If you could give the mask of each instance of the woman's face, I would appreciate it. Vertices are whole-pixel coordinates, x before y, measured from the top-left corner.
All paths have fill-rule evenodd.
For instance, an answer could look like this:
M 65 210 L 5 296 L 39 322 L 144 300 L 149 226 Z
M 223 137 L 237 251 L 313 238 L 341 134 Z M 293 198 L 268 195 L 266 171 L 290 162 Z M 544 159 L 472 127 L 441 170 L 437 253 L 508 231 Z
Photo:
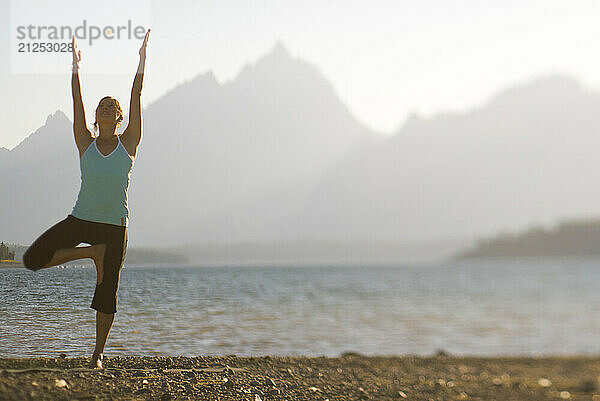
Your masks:
M 114 100 L 109 98 L 101 100 L 96 110 L 96 121 L 99 123 L 114 125 L 118 119 L 119 115 L 116 104 Z

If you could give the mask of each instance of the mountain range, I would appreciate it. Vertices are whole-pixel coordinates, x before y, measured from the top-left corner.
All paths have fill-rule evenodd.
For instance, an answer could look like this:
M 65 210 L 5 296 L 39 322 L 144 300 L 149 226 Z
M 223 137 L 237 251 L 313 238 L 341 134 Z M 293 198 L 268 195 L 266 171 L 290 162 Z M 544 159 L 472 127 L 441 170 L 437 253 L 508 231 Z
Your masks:
M 179 85 L 144 109 L 144 134 L 133 169 L 129 193 L 130 243 L 147 247 L 186 247 L 248 243 L 270 244 L 315 241 L 325 243 L 385 243 L 388 250 L 396 249 L 393 260 L 420 258 L 406 246 L 416 245 L 422 258 L 446 255 L 468 245 L 476 236 L 569 216 L 600 215 L 600 187 L 594 185 L 600 178 L 597 150 L 600 144 L 600 96 L 569 77 L 556 74 L 509 87 L 476 109 L 422 118 L 415 114 L 391 137 L 372 131 L 354 118 L 325 77 L 311 64 L 291 56 L 280 42 L 255 64 L 247 64 L 235 79 L 220 85 L 209 71 Z M 41 232 L 71 212 L 79 189 L 80 173 L 70 119 L 59 110 L 48 117 L 46 123 L 11 150 L 0 147 L 0 238 L 8 242 L 31 243 Z M 337 249 L 341 255 L 352 250 Z

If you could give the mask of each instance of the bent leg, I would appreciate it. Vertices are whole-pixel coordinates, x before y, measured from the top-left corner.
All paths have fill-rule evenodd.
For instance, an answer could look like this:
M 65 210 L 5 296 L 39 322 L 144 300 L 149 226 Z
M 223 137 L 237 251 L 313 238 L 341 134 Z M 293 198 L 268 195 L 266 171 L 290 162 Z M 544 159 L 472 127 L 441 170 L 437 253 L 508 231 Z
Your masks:
M 23 256 L 23 262 L 26 268 L 35 271 L 43 268 L 52 266 L 82 257 L 89 257 L 85 255 L 86 249 L 76 249 L 75 246 L 82 242 L 79 227 L 77 221 L 68 215 L 65 219 L 55 224 L 38 237 L 28 248 Z M 75 249 L 59 252 L 55 255 L 59 250 L 69 249 L 69 248 Z
M 94 260 L 97 272 L 97 283 L 102 282 L 103 272 L 103 262 L 106 244 L 97 244 L 85 247 L 76 247 L 82 242 L 89 242 L 89 225 L 82 225 L 81 221 L 69 216 L 53 226 L 47 230 L 28 248 L 23 257 L 24 266 L 29 269 L 35 271 L 45 268 L 56 266 L 74 260 L 90 258 Z
M 59 265 L 73 260 L 82 259 L 88 258 L 96 260 L 101 250 L 99 245 L 92 246 L 82 247 L 77 247 L 57 249 L 54 253 L 50 261 L 39 269 L 45 268 Z

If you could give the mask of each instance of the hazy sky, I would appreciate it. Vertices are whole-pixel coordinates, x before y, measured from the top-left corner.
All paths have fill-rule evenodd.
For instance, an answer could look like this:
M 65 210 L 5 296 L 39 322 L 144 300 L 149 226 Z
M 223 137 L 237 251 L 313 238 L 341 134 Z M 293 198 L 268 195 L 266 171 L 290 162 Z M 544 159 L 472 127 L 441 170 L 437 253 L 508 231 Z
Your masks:
M 443 111 L 459 111 L 480 105 L 502 88 L 548 73 L 561 72 L 574 76 L 593 89 L 600 89 L 600 4 L 595 0 L 506 0 L 492 1 L 470 0 L 377 0 L 369 2 L 353 0 L 253 1 L 248 0 L 180 1 L 151 1 L 151 33 L 142 103 L 147 105 L 178 84 L 211 69 L 220 83 L 234 79 L 244 64 L 254 62 L 281 40 L 291 54 L 316 65 L 333 85 L 342 100 L 359 120 L 383 134 L 390 134 L 399 128 L 412 111 L 427 116 Z M 70 59 L 65 59 L 65 74 L 11 74 L 9 39 L 15 35 L 11 31 L 10 0 L 0 0 L 1 37 L 0 42 L 0 113 L 3 127 L 0 136 L 0 146 L 11 148 L 45 122 L 47 115 L 60 108 L 71 118 Z M 102 96 L 109 94 L 119 99 L 127 113 L 131 84 L 138 59 L 136 43 L 130 56 L 98 61 L 91 55 L 83 61 L 98 63 L 118 63 L 119 69 L 130 68 L 131 74 L 86 74 L 84 63 L 81 72 L 83 93 L 88 123 L 93 123 L 93 111 Z M 119 13 L 119 1 L 102 1 L 103 6 L 112 7 Z M 20 0 L 35 7 L 36 0 Z M 64 13 L 58 4 L 52 12 Z M 81 44 L 85 56 L 89 48 Z M 83 11 L 80 18 L 91 18 Z

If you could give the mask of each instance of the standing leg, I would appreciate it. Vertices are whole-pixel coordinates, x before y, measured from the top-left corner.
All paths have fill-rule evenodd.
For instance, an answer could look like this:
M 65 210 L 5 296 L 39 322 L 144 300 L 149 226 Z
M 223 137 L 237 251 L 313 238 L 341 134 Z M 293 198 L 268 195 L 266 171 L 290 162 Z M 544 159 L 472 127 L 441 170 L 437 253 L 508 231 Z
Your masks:
M 91 307 L 97 311 L 96 316 L 96 345 L 90 363 L 90 368 L 103 368 L 102 361 L 104 348 L 113 323 L 116 311 L 118 287 L 120 277 L 120 273 L 126 253 L 126 248 L 128 240 L 127 228 L 106 224 L 99 223 L 94 227 L 97 237 L 97 242 L 102 242 L 106 245 L 103 263 L 103 278 L 97 283 Z
M 114 313 L 110 314 L 102 313 L 104 312 L 97 311 L 96 316 L 96 343 L 94 352 L 91 359 L 90 366 L 92 368 L 96 368 L 103 369 L 102 361 L 102 357 L 106 341 L 114 320 Z

